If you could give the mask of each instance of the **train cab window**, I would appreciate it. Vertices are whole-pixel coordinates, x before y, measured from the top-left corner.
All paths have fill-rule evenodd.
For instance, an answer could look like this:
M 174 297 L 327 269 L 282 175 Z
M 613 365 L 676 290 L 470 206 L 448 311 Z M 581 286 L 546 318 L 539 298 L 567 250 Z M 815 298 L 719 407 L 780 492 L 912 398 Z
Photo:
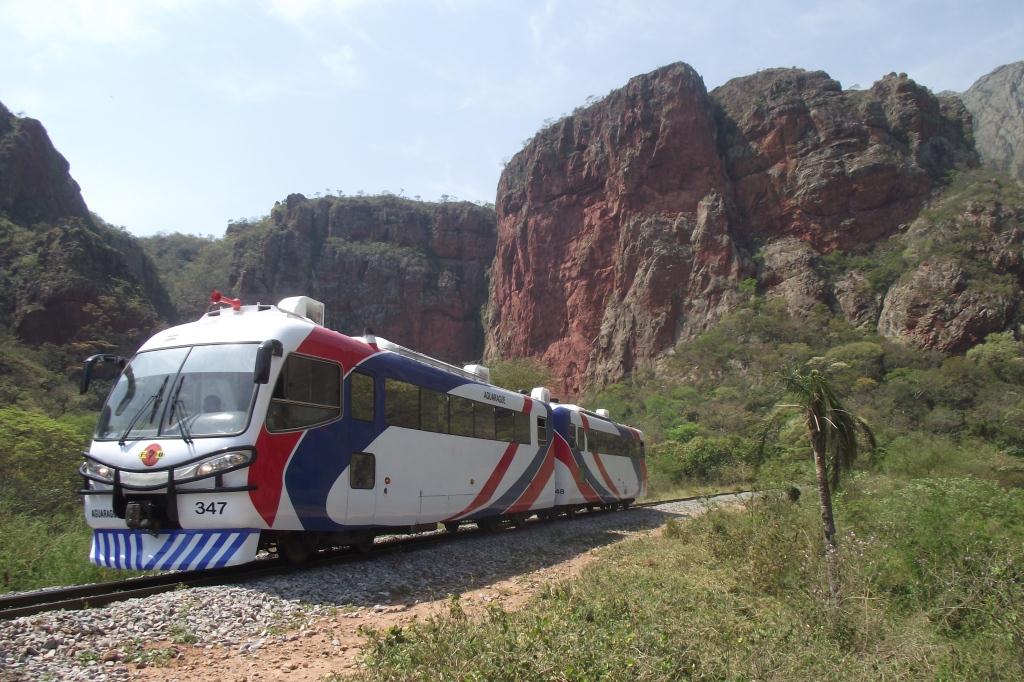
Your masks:
M 581 451 L 587 451 L 587 438 L 585 429 L 581 427 L 576 427 L 576 441 L 578 445 L 578 449 Z
M 499 407 L 495 409 L 495 434 L 496 440 L 507 442 L 513 442 L 514 438 L 514 412 L 508 409 Z
M 357 371 L 350 374 L 350 393 L 351 415 L 354 419 L 362 421 L 373 422 L 375 418 L 375 384 L 372 376 Z
M 474 433 L 474 424 L 473 411 L 474 403 L 469 399 L 457 396 L 450 396 L 450 433 L 454 435 L 469 437 L 473 437 Z
M 546 418 L 540 418 L 540 416 L 537 420 L 537 440 L 539 445 L 544 445 L 547 443 Z
M 296 355 L 290 355 L 285 363 L 274 389 L 266 420 L 268 431 L 281 431 L 305 428 L 337 418 L 341 413 L 340 390 L 341 379 L 340 368 L 337 364 Z
M 513 417 L 514 439 L 516 443 L 527 445 L 531 444 L 531 418 L 528 413 L 514 412 Z
M 478 403 L 474 403 L 474 437 L 479 438 L 493 440 L 495 439 L 495 414 L 493 406 Z
M 422 430 L 440 433 L 448 433 L 448 395 L 427 389 L 420 388 L 420 422 Z
M 349 468 L 350 474 L 350 489 L 365 489 L 367 490 L 375 488 L 375 457 L 372 453 L 357 452 L 352 454 Z
M 388 425 L 414 429 L 420 429 L 419 388 L 409 383 L 391 379 L 386 379 L 385 386 L 386 420 Z

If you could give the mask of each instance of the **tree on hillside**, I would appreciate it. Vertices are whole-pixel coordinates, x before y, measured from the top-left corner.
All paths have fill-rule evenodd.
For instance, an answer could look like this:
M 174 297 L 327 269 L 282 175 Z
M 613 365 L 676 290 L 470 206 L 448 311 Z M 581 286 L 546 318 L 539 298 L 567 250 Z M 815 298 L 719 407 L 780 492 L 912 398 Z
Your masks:
M 841 485 L 841 471 L 850 469 L 859 452 L 858 434 L 862 434 L 872 449 L 876 446 L 873 432 L 864 420 L 845 409 L 833 390 L 826 376 L 816 369 L 805 372 L 793 369 L 783 375 L 788 393 L 798 402 L 790 407 L 797 407 L 803 412 L 816 468 L 816 476 L 825 543 L 826 562 L 830 595 L 834 606 L 839 605 L 840 593 L 838 566 L 838 548 L 831 493 Z

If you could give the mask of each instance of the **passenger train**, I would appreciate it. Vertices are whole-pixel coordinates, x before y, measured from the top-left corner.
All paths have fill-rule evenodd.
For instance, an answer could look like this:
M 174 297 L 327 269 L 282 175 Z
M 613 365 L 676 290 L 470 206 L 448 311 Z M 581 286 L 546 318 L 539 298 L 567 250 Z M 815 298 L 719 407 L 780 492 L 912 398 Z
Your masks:
M 519 524 L 531 517 L 573 516 L 580 510 L 625 508 L 647 488 L 643 433 L 612 421 L 606 413 L 551 401 L 547 388 L 517 393 L 489 384 L 489 370 L 478 365 L 455 367 L 372 335 L 346 336 L 323 326 L 324 306 L 308 297 L 292 297 L 274 305 L 247 305 L 214 292 L 210 310 L 197 321 L 161 331 L 148 340 L 131 360 L 96 354 L 84 362 L 81 390 L 86 392 L 97 364 L 112 363 L 122 368 L 101 410 L 92 442 L 81 468 L 85 518 L 94 531 L 90 560 L 97 565 L 126 569 L 206 569 L 246 563 L 266 548 L 299 563 L 320 546 L 350 545 L 367 550 L 377 536 L 445 528 L 452 533 L 469 521 L 485 529 Z

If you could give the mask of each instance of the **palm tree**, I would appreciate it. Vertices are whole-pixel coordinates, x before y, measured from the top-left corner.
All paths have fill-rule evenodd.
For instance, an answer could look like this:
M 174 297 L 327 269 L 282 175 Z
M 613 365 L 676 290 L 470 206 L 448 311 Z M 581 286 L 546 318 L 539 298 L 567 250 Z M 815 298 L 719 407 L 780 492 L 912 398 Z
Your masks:
M 814 458 L 820 507 L 825 541 L 825 549 L 830 595 L 834 606 L 838 605 L 840 598 L 838 568 L 838 548 L 831 493 L 839 487 L 841 471 L 849 469 L 859 453 L 858 432 L 862 433 L 872 449 L 876 447 L 874 434 L 865 421 L 844 408 L 834 392 L 826 376 L 814 368 L 806 373 L 794 368 L 783 375 L 787 391 L 798 400 L 795 406 L 803 411 Z

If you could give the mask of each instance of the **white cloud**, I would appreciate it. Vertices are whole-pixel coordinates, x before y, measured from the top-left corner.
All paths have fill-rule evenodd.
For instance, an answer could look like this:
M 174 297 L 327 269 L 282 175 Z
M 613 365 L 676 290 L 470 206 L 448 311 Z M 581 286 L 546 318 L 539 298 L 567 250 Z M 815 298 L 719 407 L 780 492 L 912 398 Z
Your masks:
M 362 72 L 356 62 L 356 56 L 353 49 L 349 44 L 321 55 L 321 61 L 333 75 L 338 83 L 349 88 L 357 88 L 362 84 L 363 80 Z
M 261 104 L 284 98 L 295 91 L 294 85 L 273 77 L 268 77 L 231 69 L 226 69 L 200 77 L 199 84 L 206 90 L 221 97 L 225 101 L 235 105 L 248 105 Z
M 115 46 L 130 50 L 147 49 L 161 45 L 160 21 L 166 14 L 175 12 L 194 4 L 194 0 L 35 0 L 31 2 L 7 2 L 0 4 L 0 25 L 16 33 L 28 43 L 44 47 L 51 56 L 65 53 L 77 46 L 95 44 Z
M 543 48 L 544 44 L 545 36 L 553 19 L 555 7 L 553 0 L 546 0 L 543 9 L 539 11 L 531 12 L 529 16 L 529 25 L 531 38 L 535 48 L 539 50 Z
M 301 27 L 307 27 L 307 22 L 326 15 L 342 16 L 352 9 L 365 3 L 365 0 L 267 0 L 266 5 L 268 13 L 272 15 Z

